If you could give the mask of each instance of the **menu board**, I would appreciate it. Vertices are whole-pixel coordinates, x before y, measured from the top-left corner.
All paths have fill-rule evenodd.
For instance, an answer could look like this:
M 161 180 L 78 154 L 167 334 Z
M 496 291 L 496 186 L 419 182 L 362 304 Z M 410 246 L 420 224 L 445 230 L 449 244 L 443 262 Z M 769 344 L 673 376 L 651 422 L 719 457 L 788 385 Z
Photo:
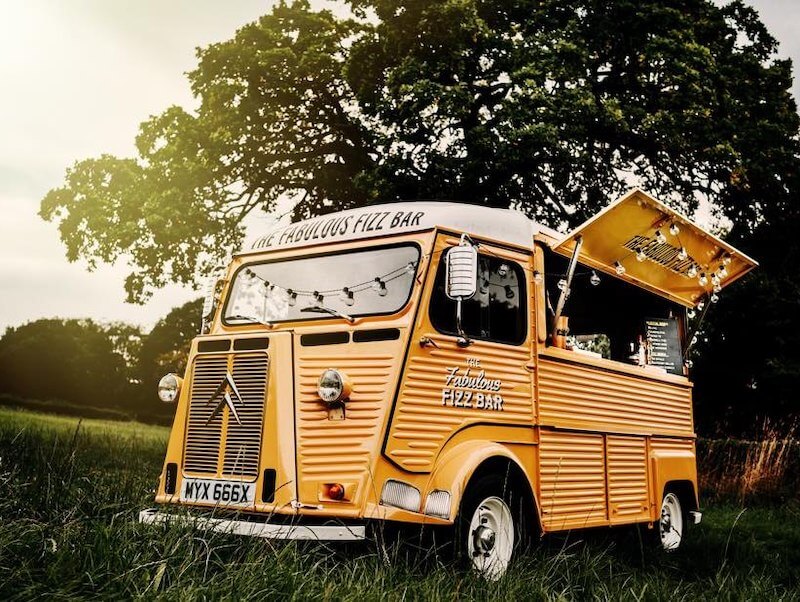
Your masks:
M 683 375 L 683 361 L 678 322 L 678 318 L 645 318 L 645 335 L 648 343 L 649 353 L 649 365 L 664 368 L 668 373 Z

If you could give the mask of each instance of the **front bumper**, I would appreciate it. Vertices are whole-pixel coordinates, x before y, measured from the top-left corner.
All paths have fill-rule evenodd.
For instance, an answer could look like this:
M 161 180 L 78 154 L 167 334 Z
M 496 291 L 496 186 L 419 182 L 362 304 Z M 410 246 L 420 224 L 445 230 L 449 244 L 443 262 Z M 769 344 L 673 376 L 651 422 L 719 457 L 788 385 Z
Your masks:
M 247 536 L 281 540 L 344 541 L 358 541 L 366 539 L 366 528 L 362 525 L 329 525 L 285 524 L 271 523 L 267 520 L 238 520 L 209 517 L 193 516 L 186 514 L 170 514 L 155 507 L 139 512 L 139 522 L 146 524 L 179 524 L 190 525 L 197 529 Z

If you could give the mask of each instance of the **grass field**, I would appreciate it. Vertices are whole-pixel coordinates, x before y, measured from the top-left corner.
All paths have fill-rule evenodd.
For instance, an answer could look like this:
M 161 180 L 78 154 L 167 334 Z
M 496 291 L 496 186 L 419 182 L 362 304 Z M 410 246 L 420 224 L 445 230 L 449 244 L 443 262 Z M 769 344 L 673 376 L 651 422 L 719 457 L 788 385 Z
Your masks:
M 535 550 L 517 562 L 499 583 L 484 583 L 431 553 L 415 552 L 410 546 L 382 548 L 372 544 L 333 548 L 316 544 L 279 544 L 170 527 L 145 527 L 134 523 L 138 509 L 150 505 L 168 434 L 167 428 L 94 420 L 82 420 L 0 409 L 0 599 L 28 599 L 46 595 L 62 598 L 104 598 L 157 597 L 186 600 L 214 598 L 392 600 L 425 599 L 651 599 L 800 600 L 800 505 L 788 503 L 742 508 L 732 504 L 706 508 L 704 523 L 692 531 L 689 540 L 679 554 L 665 555 L 644 547 L 635 529 L 606 530 L 549 537 Z

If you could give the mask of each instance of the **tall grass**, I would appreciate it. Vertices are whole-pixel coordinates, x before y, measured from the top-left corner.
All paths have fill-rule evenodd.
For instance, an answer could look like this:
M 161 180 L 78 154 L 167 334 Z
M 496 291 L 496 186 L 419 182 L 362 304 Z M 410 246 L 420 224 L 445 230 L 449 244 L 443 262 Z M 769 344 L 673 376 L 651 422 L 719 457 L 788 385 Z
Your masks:
M 779 427 L 767 421 L 761 426 L 759 438 L 749 441 L 722 439 L 701 441 L 698 447 L 699 477 L 701 492 L 713 501 L 730 500 L 740 504 L 747 504 L 784 501 L 789 499 L 800 500 L 800 443 L 797 436 L 797 426 L 793 424 Z
M 201 599 L 324 600 L 463 600 L 661 599 L 678 600 L 715 599 L 799 599 L 797 567 L 800 562 L 800 509 L 793 505 L 750 509 L 740 516 L 741 508 L 730 506 L 708 509 L 705 523 L 693 531 L 684 550 L 668 556 L 649 549 L 638 531 L 632 529 L 600 530 L 547 537 L 537 549 L 517 561 L 499 583 L 486 583 L 440 556 L 435 548 L 366 543 L 357 545 L 284 544 L 199 531 L 175 525 L 150 527 L 135 523 L 136 512 L 152 503 L 153 490 L 163 457 L 168 429 L 90 420 L 82 421 L 0 410 L 0 599 L 31 599 L 39 597 L 125 599 L 134 597 L 189 600 Z

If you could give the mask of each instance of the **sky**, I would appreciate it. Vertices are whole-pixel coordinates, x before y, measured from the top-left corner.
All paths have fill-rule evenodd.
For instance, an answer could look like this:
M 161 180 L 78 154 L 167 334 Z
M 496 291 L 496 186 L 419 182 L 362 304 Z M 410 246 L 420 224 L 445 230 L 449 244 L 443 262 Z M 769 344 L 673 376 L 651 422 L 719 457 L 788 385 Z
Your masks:
M 274 2 L 265 0 L 0 0 L 0 335 L 6 328 L 44 317 L 88 317 L 103 321 L 127 321 L 148 329 L 170 309 L 198 296 L 198 292 L 174 286 L 161 290 L 145 305 L 126 304 L 122 281 L 130 270 L 124 262 L 88 272 L 84 262 L 68 263 L 54 223 L 45 222 L 37 215 L 40 201 L 49 190 L 61 184 L 66 169 L 78 160 L 106 153 L 133 157 L 135 136 L 142 121 L 176 103 L 190 109 L 196 106 L 184 74 L 196 65 L 194 48 L 230 38 L 238 28 L 268 11 Z M 780 54 L 800 65 L 800 0 L 751 0 L 765 23 L 781 44 Z M 263 217 L 263 224 L 255 221 L 254 228 L 270 226 L 270 220 Z M 800 92 L 800 82 L 794 82 L 795 98 Z M 320 0 L 314 6 L 328 4 Z

